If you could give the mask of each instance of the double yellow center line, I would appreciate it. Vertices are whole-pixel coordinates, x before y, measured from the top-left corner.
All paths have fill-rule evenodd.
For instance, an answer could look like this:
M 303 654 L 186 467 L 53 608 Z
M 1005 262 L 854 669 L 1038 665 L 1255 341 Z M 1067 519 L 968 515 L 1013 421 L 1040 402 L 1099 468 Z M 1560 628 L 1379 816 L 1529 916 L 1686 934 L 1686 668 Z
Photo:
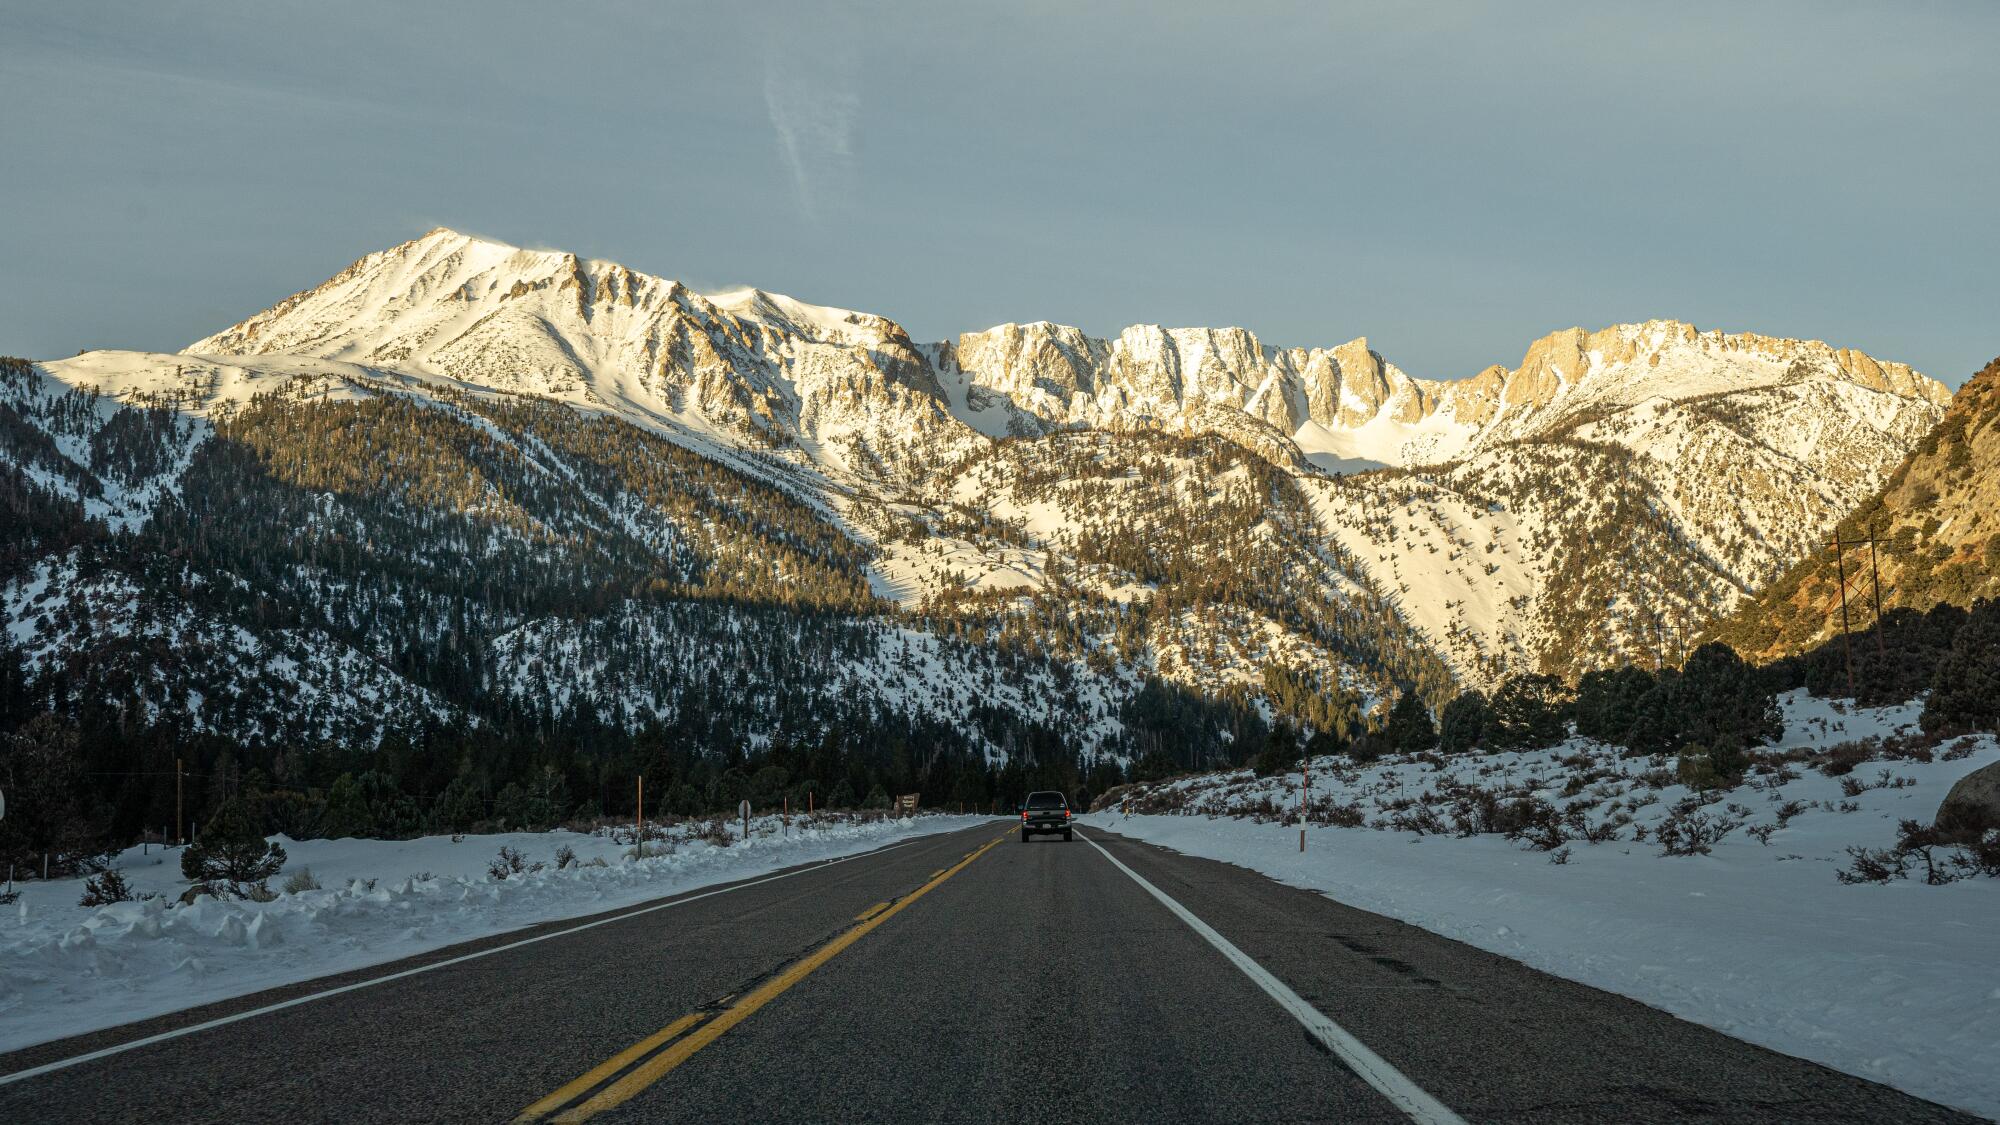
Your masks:
M 628 1101 L 880 925 L 966 867 L 1006 837 L 1002 836 L 985 844 L 954 865 L 937 873 L 918 889 L 890 904 L 879 904 L 860 915 L 857 924 L 745 994 L 726 998 L 715 1007 L 687 1014 L 524 1109 L 515 1119 L 516 1125 L 547 1121 L 568 1123 L 584 1121 Z

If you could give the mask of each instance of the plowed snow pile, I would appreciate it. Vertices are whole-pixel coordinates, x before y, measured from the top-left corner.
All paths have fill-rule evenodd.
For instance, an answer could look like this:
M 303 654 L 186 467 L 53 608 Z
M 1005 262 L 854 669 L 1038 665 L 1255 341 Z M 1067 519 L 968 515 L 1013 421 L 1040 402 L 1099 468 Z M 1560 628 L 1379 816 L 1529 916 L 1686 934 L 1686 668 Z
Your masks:
M 439 947 L 552 920 L 592 914 L 815 860 L 851 855 L 905 839 L 966 827 L 979 817 L 925 816 L 804 826 L 797 817 L 787 831 L 774 818 L 752 819 L 750 837 L 721 846 L 691 838 L 683 825 L 670 854 L 631 858 L 631 845 L 604 833 L 511 833 L 407 840 L 280 840 L 289 862 L 271 887 L 308 868 L 323 889 L 281 894 L 266 903 L 199 898 L 193 905 L 169 905 L 186 887 L 175 852 L 130 850 L 116 860 L 137 893 L 164 897 L 80 909 L 81 879 L 22 884 L 19 904 L 0 908 L 0 1052 L 269 988 L 389 961 Z M 518 851 L 531 869 L 496 880 L 487 869 L 503 846 Z M 577 864 L 557 870 L 555 853 L 566 846 L 575 852 Z

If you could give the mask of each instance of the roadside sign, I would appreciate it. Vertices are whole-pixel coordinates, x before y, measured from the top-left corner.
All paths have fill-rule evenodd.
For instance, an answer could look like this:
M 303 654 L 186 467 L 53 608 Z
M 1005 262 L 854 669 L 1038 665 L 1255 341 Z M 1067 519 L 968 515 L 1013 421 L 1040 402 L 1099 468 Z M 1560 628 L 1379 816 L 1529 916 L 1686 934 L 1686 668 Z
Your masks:
M 917 811 L 921 793 L 916 793 L 899 795 L 895 803 L 898 811 L 905 815 L 913 814 Z

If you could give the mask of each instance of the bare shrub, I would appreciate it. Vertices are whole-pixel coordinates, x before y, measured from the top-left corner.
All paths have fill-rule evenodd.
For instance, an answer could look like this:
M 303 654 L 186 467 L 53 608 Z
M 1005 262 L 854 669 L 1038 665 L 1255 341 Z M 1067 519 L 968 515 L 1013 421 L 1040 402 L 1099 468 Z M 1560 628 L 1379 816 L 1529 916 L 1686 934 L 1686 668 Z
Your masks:
M 110 868 L 86 881 L 79 905 L 86 908 L 93 908 L 120 902 L 133 901 L 135 896 L 128 882 L 118 869 Z
M 1830 778 L 1849 774 L 1858 766 L 1874 756 L 1876 749 L 1875 743 L 1866 741 L 1856 741 L 1836 745 L 1825 751 L 1818 767 L 1821 773 Z
M 1688 856 L 1709 854 L 1713 845 L 1719 842 L 1740 825 L 1740 821 L 1712 816 L 1694 803 L 1684 801 L 1656 826 L 1655 835 L 1664 856 Z
M 1367 826 L 1366 813 L 1358 803 L 1350 802 L 1342 803 L 1329 800 L 1313 802 L 1309 807 L 1309 820 L 1316 825 L 1332 827 L 1357 828 Z
M 489 876 L 496 881 L 502 881 L 524 872 L 526 865 L 523 855 L 517 850 L 509 846 L 502 846 L 496 858 L 489 862 Z
M 288 877 L 282 886 L 283 892 L 287 894 L 298 894 L 322 889 L 321 885 L 309 868 L 303 868 Z
M 1836 870 L 1836 878 L 1844 884 L 1883 883 L 1906 877 L 1906 863 L 1902 856 L 1890 849 L 1871 850 L 1857 845 L 1846 849 L 1852 862 L 1848 868 Z
M 1614 841 L 1619 838 L 1619 830 L 1626 825 L 1630 824 L 1632 819 L 1628 814 L 1619 813 L 1593 825 L 1579 815 L 1577 819 L 1580 838 L 1593 845 Z
M 1899 822 L 1896 845 L 1888 849 L 1848 848 L 1852 866 L 1835 873 L 1842 883 L 1878 883 L 1909 876 L 1912 871 L 1921 870 L 1924 884 L 1943 885 L 1979 875 L 2000 876 L 2000 827 L 1989 827 L 1983 818 L 1968 820 L 1953 819 L 1941 826 L 1908 819 Z
M 1392 815 L 1387 822 L 1392 829 L 1413 832 L 1419 835 L 1445 835 L 1450 829 L 1429 802 L 1414 804 Z
M 1570 838 L 1563 815 L 1545 801 L 1531 797 L 1515 801 L 1506 806 L 1502 815 L 1511 825 L 1506 834 L 1508 838 L 1528 845 L 1538 850 L 1551 851 L 1566 843 Z
M 1943 761 L 1957 761 L 1970 756 L 1978 747 L 1979 741 L 1976 737 L 1967 736 L 1956 739 L 1941 755 Z

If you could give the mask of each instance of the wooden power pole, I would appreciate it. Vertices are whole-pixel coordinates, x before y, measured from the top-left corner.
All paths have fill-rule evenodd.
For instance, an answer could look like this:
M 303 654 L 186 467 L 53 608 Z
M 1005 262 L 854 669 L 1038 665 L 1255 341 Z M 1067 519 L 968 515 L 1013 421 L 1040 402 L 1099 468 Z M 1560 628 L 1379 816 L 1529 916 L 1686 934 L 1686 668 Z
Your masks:
M 178 840 L 184 846 L 186 842 L 183 797 L 183 759 L 176 757 L 176 806 L 175 833 Z
M 1883 615 L 1880 599 L 1879 580 L 1876 545 L 1877 541 L 1874 525 L 1870 523 L 1868 543 L 1870 555 L 1871 587 L 1874 613 L 1874 629 L 1878 651 L 1878 677 L 1887 675 L 1887 667 Z
M 1844 568 L 1843 544 L 1836 531 L 1833 542 L 1836 552 L 1837 570 L 1839 581 L 1841 624 L 1849 699 L 1857 698 L 1855 689 L 1849 614 L 1847 600 L 1847 581 Z

